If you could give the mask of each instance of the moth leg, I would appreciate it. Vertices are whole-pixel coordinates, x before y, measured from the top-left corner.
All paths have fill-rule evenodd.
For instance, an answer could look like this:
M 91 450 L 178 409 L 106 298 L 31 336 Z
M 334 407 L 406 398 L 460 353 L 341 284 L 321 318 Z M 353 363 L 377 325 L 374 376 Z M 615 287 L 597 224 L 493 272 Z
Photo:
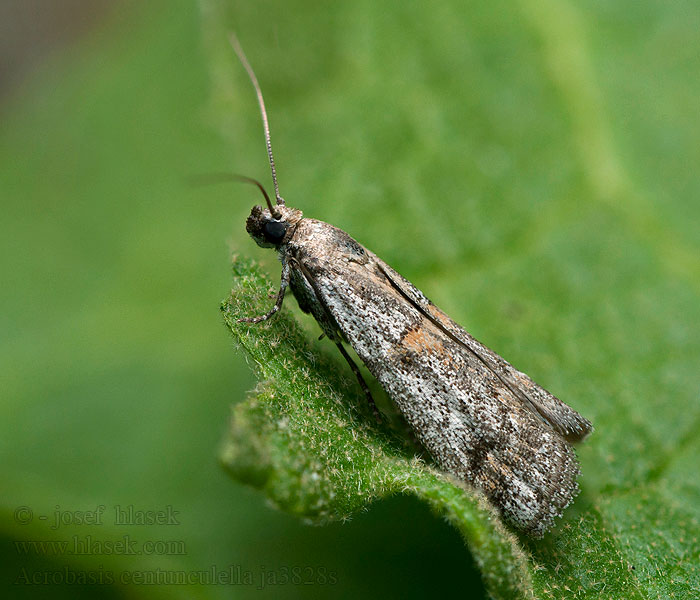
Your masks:
M 380 413 L 377 408 L 373 397 L 358 367 L 346 351 L 341 342 L 336 342 L 336 345 L 354 373 L 365 395 L 378 423 L 382 422 Z
M 289 284 L 290 278 L 290 270 L 289 261 L 285 261 L 282 266 L 281 280 L 280 287 L 276 297 L 276 301 L 272 309 L 265 314 L 256 317 L 242 318 L 237 319 L 238 322 L 258 323 L 267 320 L 275 314 L 282 306 L 286 290 Z

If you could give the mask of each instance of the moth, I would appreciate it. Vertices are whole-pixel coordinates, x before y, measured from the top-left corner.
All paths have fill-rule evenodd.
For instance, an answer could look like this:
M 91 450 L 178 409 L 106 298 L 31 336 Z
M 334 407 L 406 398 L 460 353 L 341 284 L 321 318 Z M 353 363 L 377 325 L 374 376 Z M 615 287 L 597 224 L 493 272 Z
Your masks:
M 300 210 L 286 206 L 279 192 L 266 109 L 259 83 L 236 37 L 230 40 L 254 87 L 261 112 L 276 201 L 273 205 L 263 185 L 248 177 L 234 176 L 259 187 L 266 201 L 266 208 L 254 206 L 246 222 L 246 230 L 261 248 L 275 248 L 282 264 L 281 282 L 274 306 L 267 314 L 239 320 L 255 324 L 270 318 L 281 308 L 287 288 L 291 288 L 301 310 L 314 316 L 325 335 L 338 346 L 377 414 L 368 386 L 344 346 L 347 342 L 392 399 L 425 449 L 446 473 L 482 491 L 512 526 L 534 537 L 541 537 L 577 494 L 579 467 L 572 444 L 582 440 L 593 430 L 590 422 L 478 341 L 431 302 L 420 290 L 345 232 L 333 225 L 303 216 Z

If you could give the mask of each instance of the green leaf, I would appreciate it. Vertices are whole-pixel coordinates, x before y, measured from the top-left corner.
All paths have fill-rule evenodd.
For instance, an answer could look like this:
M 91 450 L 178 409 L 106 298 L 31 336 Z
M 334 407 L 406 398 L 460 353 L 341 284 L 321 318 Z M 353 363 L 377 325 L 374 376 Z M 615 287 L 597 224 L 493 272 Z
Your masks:
M 434 510 L 456 526 L 467 542 L 487 584 L 494 594 L 505 598 L 520 592 L 526 594 L 531 587 L 524 557 L 513 536 L 505 531 L 493 509 L 475 493 L 461 488 L 448 478 L 401 448 L 400 441 L 387 436 L 374 422 L 366 408 L 367 399 L 342 380 L 334 361 L 316 353 L 307 342 L 302 330 L 285 310 L 276 318 L 254 325 L 237 321 L 240 317 L 262 314 L 269 304 L 269 283 L 254 263 L 234 258 L 234 286 L 230 299 L 222 304 L 224 318 L 236 341 L 250 358 L 261 384 L 247 401 L 234 405 L 230 432 L 221 454 L 223 463 L 236 478 L 264 491 L 276 506 L 318 524 L 344 519 L 374 500 L 398 493 L 411 493 L 428 502 Z

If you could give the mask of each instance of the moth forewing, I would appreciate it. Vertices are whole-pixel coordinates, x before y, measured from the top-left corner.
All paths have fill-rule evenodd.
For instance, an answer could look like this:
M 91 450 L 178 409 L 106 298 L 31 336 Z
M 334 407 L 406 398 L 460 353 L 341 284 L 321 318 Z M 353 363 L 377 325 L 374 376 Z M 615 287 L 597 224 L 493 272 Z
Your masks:
M 286 287 L 290 287 L 301 309 L 313 315 L 326 335 L 338 345 L 373 405 L 369 389 L 342 344 L 347 341 L 399 408 L 416 435 L 441 468 L 449 474 L 480 489 L 498 508 L 509 523 L 533 535 L 541 537 L 577 493 L 579 468 L 571 442 L 581 440 L 593 429 L 587 420 L 479 342 L 435 306 L 416 287 L 340 229 L 318 220 L 303 218 L 301 211 L 287 207 L 279 194 L 266 111 L 258 82 L 235 36 L 231 41 L 255 88 L 262 115 L 276 201 L 274 206 L 261 183 L 238 175 L 238 179 L 256 184 L 265 197 L 267 208 L 254 207 L 245 225 L 248 232 L 261 247 L 275 248 L 282 263 L 281 287 L 275 305 L 267 314 L 242 320 L 255 323 L 269 318 L 281 307 Z
M 288 249 L 303 274 L 303 302 L 307 305 L 309 291 L 314 294 L 312 311 L 325 329 L 338 328 L 328 336 L 345 338 L 399 408 L 416 435 L 438 464 L 450 474 L 481 489 L 510 523 L 536 536 L 542 535 L 577 492 L 578 465 L 572 446 L 513 390 L 514 382 L 504 382 L 505 376 L 491 368 L 481 355 L 485 348 L 441 312 L 416 288 L 404 279 L 396 283 L 397 273 L 341 230 L 324 223 L 305 219 L 299 223 Z M 489 361 L 497 359 L 501 370 L 508 368 L 525 378 L 500 357 L 490 351 Z M 300 287 L 291 284 L 295 296 Z M 471 345 L 458 341 L 469 338 Z
M 385 263 L 379 261 L 382 265 L 382 271 L 396 289 L 427 318 L 443 331 L 445 335 L 474 355 L 506 385 L 512 393 L 570 442 L 582 441 L 593 430 L 590 422 L 549 392 L 535 383 L 525 374 L 516 369 L 500 356 L 479 342 L 460 326 L 428 300 L 423 293 Z

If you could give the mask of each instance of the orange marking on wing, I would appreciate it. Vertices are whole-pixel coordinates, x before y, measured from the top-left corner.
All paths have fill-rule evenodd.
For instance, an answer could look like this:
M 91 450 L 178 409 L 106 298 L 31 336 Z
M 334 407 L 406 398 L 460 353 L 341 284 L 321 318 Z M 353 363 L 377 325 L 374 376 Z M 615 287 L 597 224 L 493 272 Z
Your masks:
M 401 344 L 407 349 L 417 353 L 428 352 L 446 355 L 447 353 L 445 348 L 441 341 L 436 336 L 426 329 L 424 321 L 424 325 L 412 330 L 408 331 L 402 339 Z

